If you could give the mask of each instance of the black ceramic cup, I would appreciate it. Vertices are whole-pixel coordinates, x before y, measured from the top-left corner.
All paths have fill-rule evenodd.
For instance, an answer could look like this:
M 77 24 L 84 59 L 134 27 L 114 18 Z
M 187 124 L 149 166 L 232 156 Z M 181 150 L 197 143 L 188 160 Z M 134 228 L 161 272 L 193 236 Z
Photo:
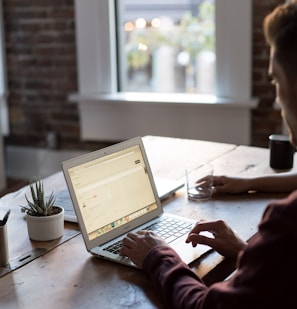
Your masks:
M 283 170 L 287 170 L 292 168 L 294 159 L 295 147 L 291 144 L 288 136 L 284 135 L 277 134 L 273 134 L 269 136 L 270 159 L 270 167 L 274 169 Z

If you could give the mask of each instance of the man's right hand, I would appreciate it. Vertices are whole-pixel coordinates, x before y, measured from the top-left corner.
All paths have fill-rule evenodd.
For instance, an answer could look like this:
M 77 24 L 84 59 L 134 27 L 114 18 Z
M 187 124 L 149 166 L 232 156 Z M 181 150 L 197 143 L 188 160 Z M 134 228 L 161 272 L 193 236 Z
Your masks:
M 198 222 L 195 226 L 190 232 L 186 241 L 188 243 L 192 243 L 193 247 L 197 247 L 197 244 L 202 244 L 207 245 L 211 247 L 223 256 L 231 258 L 237 258 L 239 252 L 246 247 L 247 243 L 240 239 L 240 237 L 222 220 L 217 220 L 219 221 Z M 199 234 L 204 231 L 209 231 L 214 237 L 209 237 Z

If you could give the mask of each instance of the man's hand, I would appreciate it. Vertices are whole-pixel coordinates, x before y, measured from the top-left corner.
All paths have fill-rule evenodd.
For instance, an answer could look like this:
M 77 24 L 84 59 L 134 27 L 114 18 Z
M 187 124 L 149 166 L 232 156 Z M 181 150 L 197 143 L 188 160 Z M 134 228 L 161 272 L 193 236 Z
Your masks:
M 231 258 L 236 258 L 240 250 L 244 249 L 247 244 L 237 236 L 227 224 L 221 220 L 216 221 L 204 222 L 198 222 L 189 234 L 186 243 L 192 243 L 193 247 L 197 246 L 197 244 L 202 244 L 207 245 L 211 247 L 223 256 Z M 203 231 L 207 231 L 213 234 L 213 237 L 208 237 L 198 234 Z
M 169 245 L 152 231 L 140 231 L 136 233 L 128 233 L 126 237 L 125 237 L 123 241 L 123 245 L 121 251 L 121 255 L 129 257 L 139 268 L 142 268 L 144 259 L 150 250 L 155 247 L 161 245 Z
M 232 194 L 247 193 L 250 188 L 250 180 L 247 178 L 243 178 L 223 176 L 214 176 L 213 179 L 213 192 L 216 193 L 223 193 Z

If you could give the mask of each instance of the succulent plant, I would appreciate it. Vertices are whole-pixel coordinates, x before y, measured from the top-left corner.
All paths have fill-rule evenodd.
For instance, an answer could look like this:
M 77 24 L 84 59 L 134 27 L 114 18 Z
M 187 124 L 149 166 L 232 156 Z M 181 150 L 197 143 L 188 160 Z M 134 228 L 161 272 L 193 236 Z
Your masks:
M 32 216 L 49 216 L 53 215 L 57 213 L 59 208 L 58 209 L 54 206 L 55 198 L 52 191 L 51 196 L 49 196 L 47 200 L 44 195 L 44 189 L 43 182 L 39 179 L 40 180 L 35 179 L 37 180 L 30 182 L 31 199 L 30 201 L 26 194 L 25 197 L 27 201 L 28 205 L 29 206 L 21 206 L 22 210 L 23 211 Z

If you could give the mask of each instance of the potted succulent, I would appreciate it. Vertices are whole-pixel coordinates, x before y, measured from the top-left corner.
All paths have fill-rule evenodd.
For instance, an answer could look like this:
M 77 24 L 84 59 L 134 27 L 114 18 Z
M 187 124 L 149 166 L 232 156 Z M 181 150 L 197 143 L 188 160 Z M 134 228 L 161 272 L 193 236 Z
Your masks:
M 47 241 L 59 238 L 64 235 L 64 210 L 62 207 L 54 205 L 55 199 L 52 191 L 51 195 L 47 199 L 45 198 L 43 182 L 40 180 L 36 180 L 30 183 L 31 200 L 25 195 L 26 200 L 28 204 L 27 206 L 20 206 L 26 215 L 27 227 L 29 236 L 31 240 L 43 241 Z

